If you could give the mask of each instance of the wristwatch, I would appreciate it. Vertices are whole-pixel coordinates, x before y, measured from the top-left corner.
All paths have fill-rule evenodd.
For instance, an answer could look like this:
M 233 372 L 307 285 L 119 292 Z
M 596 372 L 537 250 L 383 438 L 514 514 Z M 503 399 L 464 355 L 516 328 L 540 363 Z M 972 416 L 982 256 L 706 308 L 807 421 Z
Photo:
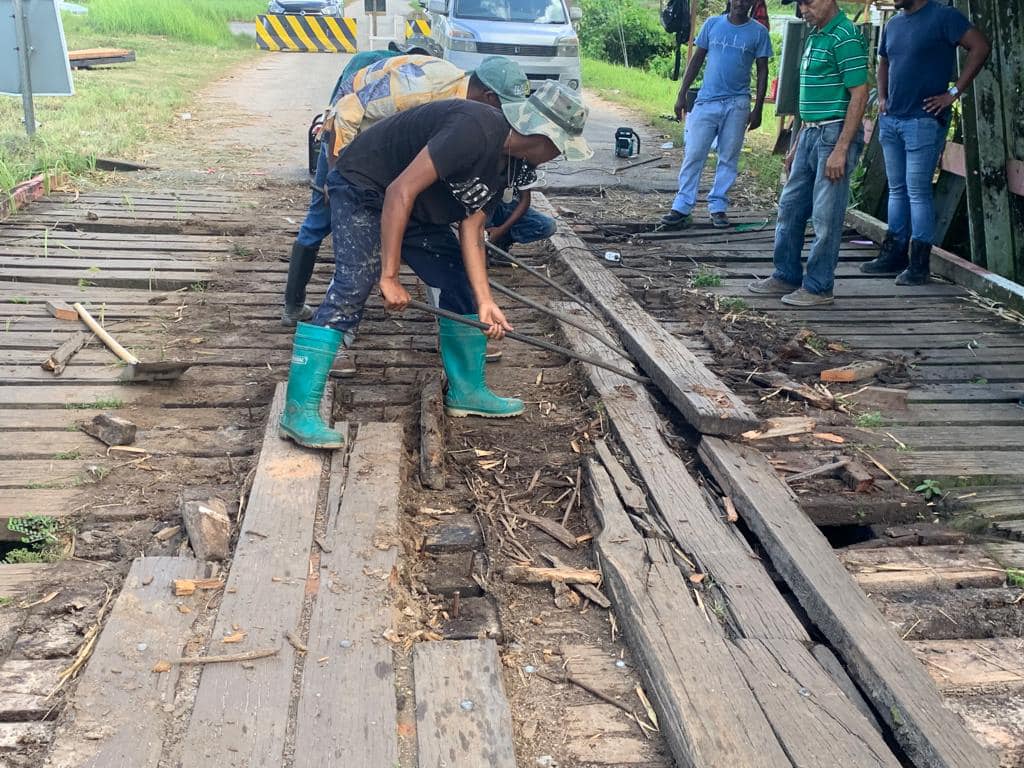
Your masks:
M 960 96 L 961 92 L 955 84 L 948 89 L 948 93 L 955 98 L 957 98 Z

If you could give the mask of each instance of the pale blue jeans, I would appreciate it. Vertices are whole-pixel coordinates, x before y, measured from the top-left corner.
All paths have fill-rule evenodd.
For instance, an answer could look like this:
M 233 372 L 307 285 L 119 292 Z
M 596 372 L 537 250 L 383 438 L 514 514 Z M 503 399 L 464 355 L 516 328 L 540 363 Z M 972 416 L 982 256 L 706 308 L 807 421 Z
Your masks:
M 678 190 L 671 209 L 683 214 L 689 214 L 695 207 L 701 176 L 713 143 L 717 139 L 717 162 L 714 182 L 708 197 L 709 213 L 725 212 L 729 206 L 728 193 L 737 178 L 739 158 L 750 113 L 750 96 L 742 96 L 697 103 L 686 117 L 684 136 L 685 152 L 678 179 Z

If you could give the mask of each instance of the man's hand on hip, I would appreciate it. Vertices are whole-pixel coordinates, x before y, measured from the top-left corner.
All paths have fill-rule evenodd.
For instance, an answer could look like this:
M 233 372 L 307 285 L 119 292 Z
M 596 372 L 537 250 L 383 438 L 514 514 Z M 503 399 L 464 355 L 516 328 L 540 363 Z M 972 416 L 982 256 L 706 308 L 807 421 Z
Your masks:
M 937 116 L 950 107 L 953 102 L 957 100 L 957 97 L 947 92 L 924 99 L 923 106 L 924 110 L 930 114 Z

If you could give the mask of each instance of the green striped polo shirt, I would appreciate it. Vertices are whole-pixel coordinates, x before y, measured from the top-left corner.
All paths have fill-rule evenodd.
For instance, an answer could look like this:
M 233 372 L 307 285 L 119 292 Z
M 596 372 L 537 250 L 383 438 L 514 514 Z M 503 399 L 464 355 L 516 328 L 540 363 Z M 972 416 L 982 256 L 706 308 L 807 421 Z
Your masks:
M 866 45 L 861 35 L 841 9 L 821 30 L 812 29 L 806 42 L 801 62 L 799 104 L 800 118 L 805 121 L 818 121 L 844 118 L 850 97 L 848 89 L 867 83 L 868 75 Z

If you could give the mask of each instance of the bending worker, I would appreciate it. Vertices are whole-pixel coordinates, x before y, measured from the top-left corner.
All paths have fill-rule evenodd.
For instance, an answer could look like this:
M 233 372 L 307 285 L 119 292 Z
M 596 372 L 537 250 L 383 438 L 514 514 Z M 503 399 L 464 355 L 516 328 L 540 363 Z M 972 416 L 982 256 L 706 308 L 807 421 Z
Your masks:
M 294 327 L 297 321 L 311 319 L 313 310 L 305 304 L 305 289 L 314 268 L 322 241 L 330 232 L 330 210 L 324 195 L 324 188 L 330 167 L 326 144 L 322 143 L 311 187 L 311 199 L 304 219 L 292 247 L 281 324 L 286 327 Z M 439 57 L 444 52 L 434 40 L 420 35 L 415 35 L 403 44 L 392 42 L 388 50 L 376 51 L 366 51 L 355 54 L 343 70 L 335 84 L 329 103 L 332 107 L 340 98 L 353 92 L 355 76 L 359 71 L 379 61 L 405 54 L 413 54 Z
M 381 120 L 408 108 L 443 99 L 463 98 L 488 104 L 494 108 L 525 99 L 529 92 L 528 80 L 518 64 L 502 56 L 486 57 L 475 71 L 467 73 L 440 58 L 410 54 L 379 61 L 356 73 L 348 85 L 351 91 L 339 99 L 328 113 L 324 123 L 324 134 L 330 136 L 324 153 L 332 162 L 360 131 Z M 314 246 L 301 231 L 293 246 L 286 289 L 282 325 L 291 326 L 299 319 L 309 319 L 313 311 L 305 306 L 306 289 L 314 268 L 320 242 L 326 235 L 325 229 L 319 232 Z M 527 192 L 522 199 L 499 204 L 491 215 L 497 228 L 491 231 L 492 236 L 501 239 L 509 235 L 520 242 L 530 242 L 550 236 L 554 230 L 554 220 L 530 210 Z
M 326 183 L 331 207 L 335 271 L 324 300 L 310 322 L 297 324 L 285 408 L 280 423 L 280 435 L 308 447 L 339 448 L 344 438 L 321 420 L 319 408 L 330 365 L 342 342 L 353 338 L 374 282 L 378 284 L 387 309 L 400 312 L 411 298 L 397 277 L 403 259 L 427 285 L 440 289 L 440 307 L 488 324 L 487 333 L 448 319 L 440 319 L 440 352 L 448 383 L 444 405 L 452 416 L 510 417 L 522 413 L 523 403 L 519 399 L 498 397 L 485 385 L 484 356 L 487 337 L 500 339 L 511 327 L 490 293 L 484 250 L 484 224 L 521 161 L 535 167 L 562 154 L 574 161 L 592 155 L 581 133 L 588 113 L 577 93 L 555 81 L 547 81 L 528 100 L 504 105 L 500 111 L 484 103 L 465 100 L 437 101 L 400 112 L 361 132 L 339 157 Z M 459 238 L 451 230 L 452 223 L 458 223 Z

